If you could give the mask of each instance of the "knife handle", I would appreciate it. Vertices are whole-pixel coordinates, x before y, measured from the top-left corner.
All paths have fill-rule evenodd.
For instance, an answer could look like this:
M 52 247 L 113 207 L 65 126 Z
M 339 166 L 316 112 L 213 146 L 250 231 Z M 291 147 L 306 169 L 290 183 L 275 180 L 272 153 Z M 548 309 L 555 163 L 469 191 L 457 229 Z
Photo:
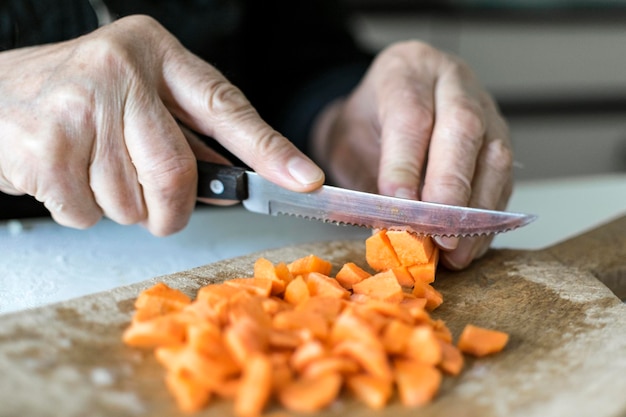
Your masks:
M 246 170 L 240 167 L 230 166 L 201 161 L 197 161 L 198 175 L 198 197 L 225 200 L 233 200 L 242 201 L 248 198 Z

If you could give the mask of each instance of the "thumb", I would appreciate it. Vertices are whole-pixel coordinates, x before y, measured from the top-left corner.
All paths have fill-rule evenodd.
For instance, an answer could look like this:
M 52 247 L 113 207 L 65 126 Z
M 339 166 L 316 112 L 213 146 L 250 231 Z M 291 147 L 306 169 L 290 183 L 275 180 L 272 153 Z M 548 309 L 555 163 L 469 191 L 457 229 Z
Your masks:
M 245 96 L 242 91 L 232 84 L 215 68 L 180 46 L 163 65 L 164 89 L 168 96 L 165 101 L 170 109 L 181 121 L 195 130 L 213 138 L 266 179 L 291 190 L 304 192 L 313 190 L 324 184 L 324 172 L 288 140 L 264 121 Z

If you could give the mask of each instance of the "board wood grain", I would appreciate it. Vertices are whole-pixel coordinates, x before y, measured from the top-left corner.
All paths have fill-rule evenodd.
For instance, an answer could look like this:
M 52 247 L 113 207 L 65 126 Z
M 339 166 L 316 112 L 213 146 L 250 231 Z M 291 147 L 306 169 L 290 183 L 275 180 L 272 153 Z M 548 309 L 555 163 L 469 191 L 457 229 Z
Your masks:
M 440 270 L 435 285 L 444 295 L 444 304 L 432 314 L 446 321 L 456 338 L 465 324 L 472 323 L 505 331 L 511 334 L 510 344 L 501 354 L 480 359 L 470 359 L 459 378 L 446 377 L 441 391 L 433 403 L 420 409 L 419 416 L 543 416 L 626 416 L 626 306 L 619 298 L 626 296 L 626 221 L 624 217 L 570 240 L 541 251 L 493 250 L 466 270 L 458 272 Z M 251 254 L 73 300 L 31 310 L 0 316 L 0 416 L 65 416 L 180 416 L 163 382 L 163 371 L 150 352 L 128 348 L 121 343 L 121 335 L 132 314 L 133 302 L 139 292 L 159 280 L 193 295 L 198 288 L 208 283 L 251 274 L 254 262 L 261 255 L 275 262 L 291 260 L 313 253 L 332 262 L 336 271 L 344 262 L 351 261 L 364 265 L 364 241 L 337 241 L 303 245 Z M 416 411 L 402 407 L 395 398 L 383 411 L 372 411 L 346 395 L 319 416 L 414 416 Z M 198 416 L 232 416 L 231 403 L 219 401 Z M 267 413 L 279 412 L 281 408 L 273 407 Z

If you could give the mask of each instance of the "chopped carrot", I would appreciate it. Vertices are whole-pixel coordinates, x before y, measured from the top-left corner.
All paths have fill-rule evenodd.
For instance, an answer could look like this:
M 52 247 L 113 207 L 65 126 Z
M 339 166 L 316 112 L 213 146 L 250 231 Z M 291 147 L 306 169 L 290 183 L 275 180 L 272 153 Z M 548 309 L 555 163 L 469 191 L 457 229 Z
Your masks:
M 504 348 L 508 342 L 509 336 L 508 334 L 500 331 L 488 329 L 473 325 L 467 324 L 461 334 L 457 343 L 458 348 L 465 353 L 480 357 L 499 352 L 504 349 Z
M 442 358 L 442 351 L 440 343 L 431 327 L 426 325 L 418 325 L 411 330 L 406 348 L 404 352 L 404 356 L 425 364 L 434 365 L 432 366 L 439 364 Z
M 435 281 L 435 277 L 439 259 L 439 249 L 435 247 L 428 261 L 424 263 L 414 264 L 407 267 L 408 272 L 410 273 L 414 281 L 417 280 L 421 281 L 425 283 L 431 283 Z
M 304 343 L 295 349 L 289 361 L 290 364 L 293 369 L 298 372 L 302 372 L 310 363 L 321 358 L 327 357 L 329 353 L 324 345 L 319 340 L 311 340 Z
M 382 343 L 370 344 L 362 341 L 352 340 L 346 340 L 337 344 L 333 349 L 333 353 L 337 355 L 346 356 L 353 359 L 359 363 L 365 371 L 373 376 L 386 380 L 392 380 L 392 375 L 387 356 Z
M 441 372 L 433 366 L 416 361 L 397 360 L 394 364 L 394 371 L 400 400 L 403 405 L 409 407 L 417 407 L 425 405 L 433 399 L 439 389 L 442 379 Z
M 404 232 L 380 230 L 366 240 L 366 260 L 374 274 L 350 262 L 345 263 L 333 278 L 331 263 L 314 255 L 275 264 L 264 258 L 256 259 L 252 275 L 206 285 L 199 289 L 193 301 L 183 292 L 160 283 L 141 292 L 135 302 L 136 310 L 121 339 L 129 346 L 154 349 L 155 356 L 166 372 L 166 385 L 182 412 L 197 412 L 209 405 L 214 396 L 232 400 L 236 417 L 255 417 L 263 415 L 269 403 L 276 400 L 287 410 L 297 412 L 314 412 L 322 410 L 340 395 L 344 384 L 354 397 L 371 409 L 378 410 L 386 406 L 396 390 L 401 403 L 408 407 L 419 407 L 432 401 L 439 391 L 443 376 L 452 377 L 460 374 L 464 365 L 464 353 L 481 356 L 502 350 L 508 341 L 507 333 L 467 325 L 455 346 L 451 332 L 444 321 L 430 316 L 430 312 L 443 303 L 443 296 L 432 286 L 439 252 L 430 239 Z
M 458 375 L 461 371 L 464 365 L 464 359 L 461 351 L 455 346 L 448 342 L 440 341 L 442 354 L 442 359 L 439 366 L 443 371 L 451 375 Z
M 252 294 L 267 297 L 272 293 L 272 289 L 274 285 L 272 280 L 264 278 L 251 277 L 249 278 L 236 278 L 225 281 L 225 284 L 248 291 Z
M 382 342 L 387 352 L 393 354 L 399 354 L 405 351 L 409 343 L 412 327 L 404 322 L 399 320 L 391 320 L 384 329 L 382 333 Z
M 288 303 L 297 305 L 310 297 L 310 294 L 308 286 L 301 275 L 298 275 L 287 285 L 285 291 L 284 298 Z
M 348 299 L 350 295 L 350 292 L 341 286 L 336 280 L 324 274 L 317 272 L 310 272 L 307 276 L 307 284 L 309 291 L 312 296 L 320 296 L 344 299 Z
M 376 271 L 382 271 L 402 266 L 388 238 L 385 230 L 380 230 L 365 240 L 366 248 L 366 260 L 369 266 Z
M 344 264 L 341 269 L 337 272 L 336 277 L 337 281 L 345 288 L 349 290 L 352 289 L 352 286 L 370 276 L 371 274 L 352 262 L 347 262 L 349 263 Z
M 186 413 L 193 413 L 199 411 L 207 406 L 211 398 L 211 392 L 195 383 L 185 372 L 168 372 L 166 375 L 166 385 L 174 397 L 180 410 Z
M 291 274 L 285 264 L 275 266 L 272 262 L 265 258 L 262 257 L 257 259 L 254 265 L 254 270 L 253 274 L 254 278 L 269 279 L 272 285 L 271 290 L 271 294 L 279 294 L 284 291 L 287 283 L 291 281 L 292 277 Z
M 416 279 L 412 293 L 415 296 L 419 298 L 426 298 L 426 311 L 432 311 L 438 307 L 443 303 L 443 298 L 442 294 L 438 291 L 431 285 L 421 281 Z
M 400 266 L 392 269 L 392 270 L 399 284 L 403 287 L 412 288 L 415 280 L 413 276 L 409 271 L 409 269 L 405 266 Z
M 123 340 L 128 346 L 139 347 L 150 347 L 176 345 L 183 343 L 186 333 L 184 325 L 173 316 L 168 315 L 164 316 L 159 316 L 149 320 L 143 321 L 133 321 L 129 327 L 123 332 Z
M 297 412 L 310 413 L 318 411 L 329 405 L 338 395 L 342 386 L 343 378 L 337 373 L 324 373 L 315 377 L 301 378 L 297 379 L 286 385 L 278 394 L 279 399 L 282 405 L 291 411 Z
M 393 386 L 390 381 L 382 379 L 366 374 L 359 374 L 347 377 L 346 383 L 351 392 L 360 400 L 372 409 L 379 410 L 385 407 L 389 400 L 393 392 Z
M 172 312 L 179 311 L 191 303 L 191 299 L 185 294 L 178 290 L 174 289 L 164 283 L 160 282 L 141 292 L 135 302 L 135 307 L 141 319 L 149 319 L 154 317 Z
M 354 293 L 367 295 L 370 297 L 390 302 L 398 303 L 402 301 L 404 295 L 402 288 L 398 282 L 395 273 L 391 270 L 385 270 L 387 271 L 380 272 L 353 285 L 353 289 Z
M 256 355 L 249 359 L 243 368 L 243 373 L 234 401 L 234 410 L 237 415 L 243 417 L 257 416 L 261 414 L 270 396 L 272 388 L 272 365 L 267 357 L 263 355 Z
M 397 256 L 401 265 L 409 266 L 428 262 L 435 247 L 434 243 L 429 236 L 415 234 L 407 231 L 389 230 L 386 235 Z
M 312 272 L 316 272 L 327 276 L 331 274 L 332 264 L 326 260 L 322 259 L 315 255 L 312 254 L 305 257 L 297 259 L 287 265 L 289 270 L 293 276 L 301 275 L 305 275 Z
M 301 374 L 304 378 L 315 377 L 319 376 L 325 373 L 338 373 L 341 375 L 348 375 L 357 373 L 361 369 L 359 365 L 355 360 L 345 357 L 330 356 L 328 357 L 318 359 L 311 362 L 302 370 Z

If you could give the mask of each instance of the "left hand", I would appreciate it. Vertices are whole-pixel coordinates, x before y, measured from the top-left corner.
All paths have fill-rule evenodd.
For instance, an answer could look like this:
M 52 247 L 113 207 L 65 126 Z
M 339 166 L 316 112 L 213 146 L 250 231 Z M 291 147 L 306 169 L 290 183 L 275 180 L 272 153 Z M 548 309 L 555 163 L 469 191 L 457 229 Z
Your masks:
M 312 133 L 313 155 L 332 182 L 339 186 L 393 196 L 446 204 L 501 210 L 505 208 L 512 191 L 512 172 L 513 158 L 508 128 L 491 96 L 483 89 L 468 66 L 459 59 L 420 42 L 411 41 L 392 45 L 379 54 L 356 89 L 344 100 L 333 103 L 320 115 Z M 493 236 L 470 238 L 435 238 L 442 250 L 441 262 L 450 269 L 461 269 L 486 252 Z

